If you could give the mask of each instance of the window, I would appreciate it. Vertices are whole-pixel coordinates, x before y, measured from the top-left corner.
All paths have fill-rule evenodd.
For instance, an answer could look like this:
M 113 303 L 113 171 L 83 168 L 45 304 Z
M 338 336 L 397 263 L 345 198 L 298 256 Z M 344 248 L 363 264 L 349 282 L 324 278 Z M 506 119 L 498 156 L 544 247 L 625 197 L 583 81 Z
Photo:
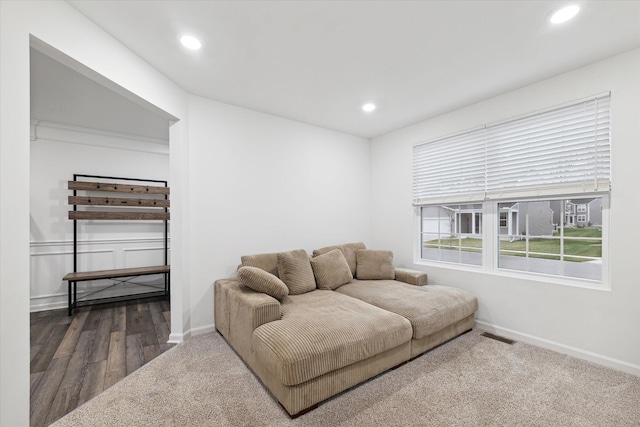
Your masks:
M 446 205 L 428 206 L 420 208 L 421 238 L 421 259 L 472 265 L 482 265 L 482 204 L 471 204 L 469 205 Z
M 588 226 L 576 226 L 561 221 L 566 217 L 562 214 L 569 200 L 547 200 L 504 202 L 497 204 L 500 212 L 506 209 L 515 217 L 515 222 L 520 225 L 505 232 L 500 231 L 498 238 L 498 268 L 502 269 L 538 273 L 557 276 L 580 278 L 600 281 L 602 277 L 602 216 L 594 217 L 594 223 Z M 591 202 L 597 206 L 602 206 L 604 197 L 594 197 Z M 577 222 L 586 222 L 586 215 L 577 215 Z M 519 206 L 516 211 L 510 210 L 514 206 Z
M 413 159 L 413 202 L 420 219 L 420 258 L 429 261 L 441 261 L 480 266 L 489 271 L 507 270 L 599 281 L 603 280 L 603 267 L 606 263 L 606 221 L 601 218 L 607 213 L 610 184 L 610 134 L 609 93 L 558 108 L 516 119 L 486 126 L 439 140 L 415 145 Z M 481 232 L 483 222 L 491 225 Z
M 503 212 L 501 211 L 499 215 L 499 227 L 502 228 L 506 228 L 508 223 L 508 212 Z

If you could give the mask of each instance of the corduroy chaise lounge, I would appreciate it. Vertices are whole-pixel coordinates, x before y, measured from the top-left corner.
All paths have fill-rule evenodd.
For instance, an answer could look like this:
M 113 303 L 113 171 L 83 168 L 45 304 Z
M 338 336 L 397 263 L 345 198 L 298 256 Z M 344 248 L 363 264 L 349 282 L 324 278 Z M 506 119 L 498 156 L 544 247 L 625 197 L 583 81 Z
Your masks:
M 465 291 L 450 287 L 427 285 L 427 275 L 421 271 L 393 268 L 391 252 L 367 250 L 362 242 L 316 249 L 311 259 L 304 250 L 247 256 L 243 256 L 238 278 L 217 280 L 214 285 L 215 324 L 217 329 L 291 416 L 300 415 L 326 399 L 425 352 L 430 349 L 473 328 L 475 312 L 478 306 L 476 297 Z

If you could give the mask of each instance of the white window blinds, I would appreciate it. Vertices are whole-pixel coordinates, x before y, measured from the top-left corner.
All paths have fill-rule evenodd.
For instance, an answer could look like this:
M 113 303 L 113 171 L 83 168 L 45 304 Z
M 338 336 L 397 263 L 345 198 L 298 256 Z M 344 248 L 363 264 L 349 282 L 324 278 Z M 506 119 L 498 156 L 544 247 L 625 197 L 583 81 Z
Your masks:
M 475 131 L 420 145 L 414 147 L 414 188 L 414 202 L 421 204 L 424 199 L 439 199 L 435 201 L 444 203 L 462 201 L 470 199 L 481 200 L 484 196 L 486 186 L 485 161 L 485 128 Z
M 459 135 L 414 146 L 413 163 L 413 196 L 415 205 L 538 196 L 561 195 L 587 192 L 592 193 L 610 191 L 610 95 L 606 94 L 564 107 L 493 125 Z

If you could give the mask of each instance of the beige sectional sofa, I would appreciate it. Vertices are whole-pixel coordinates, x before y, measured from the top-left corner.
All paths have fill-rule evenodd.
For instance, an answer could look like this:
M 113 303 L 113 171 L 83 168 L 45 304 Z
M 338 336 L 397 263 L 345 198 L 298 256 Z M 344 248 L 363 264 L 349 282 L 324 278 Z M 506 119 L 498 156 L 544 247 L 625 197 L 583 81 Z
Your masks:
M 427 274 L 418 271 L 393 268 L 391 252 L 367 250 L 361 242 L 316 249 L 311 259 L 304 250 L 247 256 L 243 256 L 237 278 L 217 280 L 214 286 L 215 324 L 217 329 L 292 417 L 300 415 L 330 397 L 413 358 L 432 348 L 473 328 L 477 299 L 468 292 L 451 287 L 427 285 Z

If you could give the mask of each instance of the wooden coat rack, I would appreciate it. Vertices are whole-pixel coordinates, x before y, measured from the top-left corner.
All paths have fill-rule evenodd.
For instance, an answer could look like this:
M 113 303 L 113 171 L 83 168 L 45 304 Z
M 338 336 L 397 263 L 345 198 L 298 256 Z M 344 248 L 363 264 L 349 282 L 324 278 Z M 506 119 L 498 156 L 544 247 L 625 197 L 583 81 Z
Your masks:
M 168 222 L 170 218 L 169 210 L 170 205 L 169 198 L 170 190 L 166 181 L 105 176 L 74 174 L 73 181 L 68 181 L 68 189 L 73 191 L 73 195 L 68 197 L 68 203 L 74 207 L 69 213 L 69 219 L 74 222 L 73 271 L 64 276 L 63 280 L 68 282 L 68 312 L 71 316 L 74 308 L 85 305 L 141 298 L 162 296 L 170 298 L 170 267 L 168 263 Z M 164 222 L 164 265 L 106 270 L 90 271 L 78 271 L 78 220 L 115 220 L 148 221 L 159 220 Z M 156 292 L 101 298 L 87 299 L 87 297 L 118 284 L 133 283 L 122 278 L 143 276 L 161 274 L 164 278 L 164 289 Z M 77 282 L 97 280 L 114 279 L 114 284 L 93 292 L 79 300 L 77 296 Z M 94 206 L 99 208 L 95 210 L 78 210 L 79 206 L 87 207 Z M 105 193 L 121 193 L 116 197 L 108 197 Z M 133 184 L 129 182 L 148 183 L 152 185 Z M 79 191 L 85 195 L 79 196 Z M 123 207 L 128 210 L 118 210 Z M 137 210 L 142 207 L 144 211 Z

